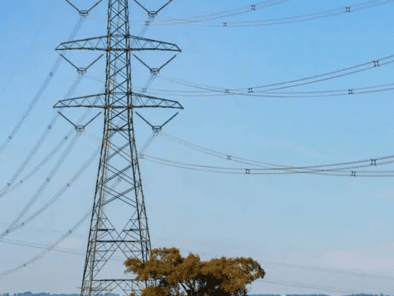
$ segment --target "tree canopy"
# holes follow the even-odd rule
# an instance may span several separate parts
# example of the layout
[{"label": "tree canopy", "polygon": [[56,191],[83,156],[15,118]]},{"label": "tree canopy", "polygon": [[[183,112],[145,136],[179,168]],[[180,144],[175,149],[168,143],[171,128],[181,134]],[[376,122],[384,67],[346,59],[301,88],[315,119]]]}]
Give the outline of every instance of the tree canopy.
[{"label": "tree canopy", "polygon": [[126,272],[132,272],[136,274],[139,281],[149,281],[153,284],[143,290],[142,296],[231,296],[246,295],[246,286],[259,278],[263,278],[265,273],[259,264],[251,258],[228,258],[224,257],[212,259],[208,261],[201,261],[198,255],[190,254],[186,257],[181,256],[179,249],[175,248],[159,248],[151,251],[150,258],[145,263],[138,259],[134,258],[130,258],[125,262]]}]

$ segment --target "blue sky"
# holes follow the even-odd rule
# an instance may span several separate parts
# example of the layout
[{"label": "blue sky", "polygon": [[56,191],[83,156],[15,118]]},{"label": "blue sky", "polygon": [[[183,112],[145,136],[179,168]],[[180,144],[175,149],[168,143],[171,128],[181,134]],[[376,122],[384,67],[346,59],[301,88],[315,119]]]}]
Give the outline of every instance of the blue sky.
[{"label": "blue sky", "polygon": [[[267,273],[266,279],[250,286],[250,292],[284,294],[303,293],[350,294],[344,291],[392,294],[394,282],[393,191],[391,178],[359,178],[307,175],[229,175],[184,170],[141,160],[141,166],[152,245],[156,247],[179,247],[185,255],[190,251],[198,253],[204,259],[220,256],[250,256],[259,261]],[[214,96],[198,97],[176,96],[175,92],[161,92],[160,96],[179,101],[185,108],[163,131],[168,134],[203,147],[244,158],[293,166],[315,165],[391,156],[393,135],[392,92],[350,96],[302,98],[268,98],[245,96]],[[168,81],[168,77],[220,88],[245,88],[312,76],[375,60],[393,53],[391,35],[394,4],[389,0],[386,5],[326,18],[291,24],[255,27],[211,27],[204,23],[150,27],[145,37],[176,43],[183,50],[162,72],[152,85],[152,89],[177,91],[193,89]],[[54,49],[69,36],[80,16],[64,1],[3,1],[0,5],[0,24],[2,35],[0,47],[0,141],[5,140],[37,92],[58,56]],[[26,227],[8,236],[9,240],[50,246],[91,208],[97,167],[97,159],[68,192],[46,212]],[[27,267],[0,279],[0,292],[45,291],[56,293],[76,293],[81,281],[84,256],[54,251]],[[75,69],[63,62],[43,96],[15,138],[0,156],[1,189],[10,179],[45,129],[54,113],[52,106],[67,93],[77,75]],[[94,137],[101,137],[102,121],[102,116],[88,127],[56,176],[32,209],[31,214],[53,196],[71,177],[98,146]],[[358,4],[364,1],[328,1],[292,0],[269,8],[216,20],[218,22],[248,21],[286,17]],[[0,200],[0,230],[5,229],[19,213],[40,185],[57,161],[58,154],[30,180]],[[392,64],[342,78],[295,88],[287,91],[315,91],[356,88],[392,83]],[[166,18],[185,18],[233,9],[253,4],[247,0],[233,1],[175,1],[159,14],[156,25]],[[231,166],[228,162],[180,146],[162,135],[155,139],[146,154],[175,161],[213,166]],[[38,254],[42,250],[3,242],[0,246],[0,272],[14,268]],[[85,21],[76,38],[105,35],[107,1],[103,1]],[[100,94],[105,68],[104,60],[100,61],[89,70],[74,95]],[[61,118],[22,176],[33,169],[70,129],[70,125]],[[58,247],[85,252],[89,224],[85,222],[74,235]],[[147,13],[131,2],[132,35],[139,32]],[[133,59],[133,86],[142,87],[149,76],[149,71]],[[72,52],[67,57],[82,68],[100,55],[94,52]],[[153,67],[159,67],[171,54],[150,52],[136,54]],[[142,110],[142,114],[154,124],[160,125],[175,112]],[[137,141],[140,148],[151,134],[150,127],[136,118]],[[144,1],[150,11],[161,6],[165,1]],[[95,1],[83,0],[73,2],[84,10]],[[75,121],[82,111],[70,110],[66,114]]]}]

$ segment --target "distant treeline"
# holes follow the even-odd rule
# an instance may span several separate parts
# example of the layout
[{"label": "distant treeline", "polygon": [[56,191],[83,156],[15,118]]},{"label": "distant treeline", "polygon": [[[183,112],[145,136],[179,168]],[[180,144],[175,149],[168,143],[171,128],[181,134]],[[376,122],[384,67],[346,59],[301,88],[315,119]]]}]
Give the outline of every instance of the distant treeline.
[{"label": "distant treeline", "polygon": [[[331,295],[323,294],[288,294],[284,296],[329,296]],[[377,294],[354,294],[350,295],[343,295],[346,296],[389,296],[391,295]],[[283,295],[275,294],[251,294],[248,296],[281,296]]]},{"label": "distant treeline", "polygon": [[[28,292],[9,294],[11,293],[1,293],[0,291],[0,296],[80,296],[80,294],[59,294],[41,293],[36,293]],[[119,296],[121,295],[115,294],[109,294],[105,296]],[[100,296],[104,296],[106,295],[101,295],[100,293]]]},{"label": "distant treeline", "polygon": [[[288,294],[284,296],[329,296],[331,295],[323,294]],[[343,295],[346,296],[389,296],[391,295],[377,294],[354,294],[350,295]],[[283,295],[275,294],[251,294],[248,296],[281,296]]]},{"label": "distant treeline", "polygon": [[[40,293],[36,293],[28,292],[9,294],[11,293],[1,293],[0,291],[0,296],[80,296],[80,294],[60,294]],[[288,294],[284,296],[329,296],[331,295],[323,294]],[[351,295],[343,295],[346,296],[389,296],[391,295],[375,294],[355,294]],[[273,294],[251,294],[248,296],[283,296],[285,295]],[[117,294],[115,294],[101,295],[100,293],[100,296],[121,296]]]}]

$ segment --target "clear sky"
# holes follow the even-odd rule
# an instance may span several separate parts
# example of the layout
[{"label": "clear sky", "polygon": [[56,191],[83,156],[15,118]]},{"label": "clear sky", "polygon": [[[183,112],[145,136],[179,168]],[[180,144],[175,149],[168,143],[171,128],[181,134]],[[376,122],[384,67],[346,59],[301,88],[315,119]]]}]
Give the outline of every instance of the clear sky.
[{"label": "clear sky", "polygon": [[[175,91],[198,90],[170,82],[168,77],[224,89],[246,88],[312,76],[376,60],[394,53],[392,37],[394,1],[384,1],[387,4],[353,12],[354,5],[366,2],[361,0],[335,1],[290,0],[268,8],[212,20],[214,24],[228,22],[228,26],[209,26],[207,22],[151,26],[145,37],[176,43],[183,51],[161,73],[151,86],[157,95],[179,101],[185,108],[163,131],[167,134],[209,149],[249,159],[292,166],[318,165],[375,158],[392,155],[393,125],[392,91],[350,96],[275,98],[244,96],[178,96]],[[142,159],[141,167],[151,238],[153,247],[179,247],[184,255],[194,251],[204,259],[220,256],[254,257],[267,272],[266,279],[250,286],[250,293],[273,293],[280,294],[315,293],[341,295],[357,292],[394,294],[393,178],[359,178],[312,175],[231,175],[189,170],[165,166]],[[2,0],[0,4],[0,24],[2,40],[0,44],[0,145],[5,140],[25,111],[49,73],[58,55],[54,50],[58,44],[67,40],[79,18],[78,13],[63,0],[18,1]],[[98,160],[96,159],[72,188],[44,213],[25,227],[7,236],[0,246],[0,273],[25,263],[54,242],[69,229],[91,208]],[[89,224],[86,220],[78,230],[58,247],[75,253],[53,251],[30,265],[0,279],[0,292],[44,291],[55,293],[79,293]],[[55,112],[51,107],[66,95],[77,76],[75,69],[63,61],[46,91],[18,133],[0,157],[0,190],[7,184],[46,128]],[[59,171],[28,213],[34,213],[62,188],[96,149],[102,132],[102,116],[88,127]],[[60,157],[60,152],[22,186],[0,199],[0,230],[5,230],[36,192]],[[393,64],[353,75],[282,91],[320,91],[358,88],[392,83]],[[244,167],[182,146],[161,135],[148,148],[146,155],[182,162],[209,166]],[[156,25],[168,18],[186,18],[241,8],[255,3],[245,0],[187,1],[175,0],[159,14]],[[267,26],[231,27],[232,22],[282,18],[346,7],[351,7],[351,13],[301,22]],[[60,119],[17,182],[30,172],[59,142],[72,127],[65,120]],[[106,62],[102,59],[90,69],[79,85],[74,96],[101,93]],[[90,13],[76,38],[105,35],[107,0]],[[138,34],[147,14],[130,0],[132,34]],[[136,89],[142,88],[150,72],[133,58],[133,82]],[[72,52],[67,57],[80,67],[90,64],[100,54],[95,52]],[[136,54],[152,67],[159,67],[171,54],[146,52]],[[175,112],[142,110],[143,115],[158,126]],[[140,148],[151,134],[150,127],[136,118],[137,143]],[[162,0],[140,0],[152,11],[164,4]],[[94,4],[94,0],[73,0],[83,10]],[[81,111],[69,110],[66,115],[76,121]],[[383,166],[376,170],[391,170],[393,166]]]}]

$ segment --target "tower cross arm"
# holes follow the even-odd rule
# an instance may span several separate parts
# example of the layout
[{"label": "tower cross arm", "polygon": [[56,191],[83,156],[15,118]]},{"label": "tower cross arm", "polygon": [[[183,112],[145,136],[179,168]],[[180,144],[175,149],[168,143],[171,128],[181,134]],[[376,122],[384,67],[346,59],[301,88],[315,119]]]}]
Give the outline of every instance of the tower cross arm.
[{"label": "tower cross arm", "polygon": [[133,107],[136,108],[163,108],[180,109],[184,109],[182,105],[179,102],[171,100],[159,98],[142,94],[138,93],[133,93]]},{"label": "tower cross arm", "polygon": [[84,39],[65,42],[60,44],[55,50],[88,50],[111,51],[136,51],[151,50],[168,51],[181,52],[181,50],[176,44],[130,35],[115,35],[95,37]]},{"label": "tower cross arm", "polygon": [[[112,103],[106,103],[106,94],[101,94],[91,95],[62,100],[55,104],[54,108],[58,109],[67,108],[74,108],[78,107],[93,108],[109,109],[140,108],[164,108],[179,109],[183,109],[183,107],[179,102],[145,95],[144,94],[134,93],[129,94],[124,92],[120,92],[116,93],[111,93],[111,95],[114,95],[120,99]],[[127,98],[130,94],[132,98],[131,104],[127,104]]]},{"label": "tower cross arm", "polygon": [[105,94],[98,94],[94,95],[91,95],[62,100],[58,101],[54,106],[54,108],[58,109],[65,108],[82,107],[89,108],[105,108]]}]

